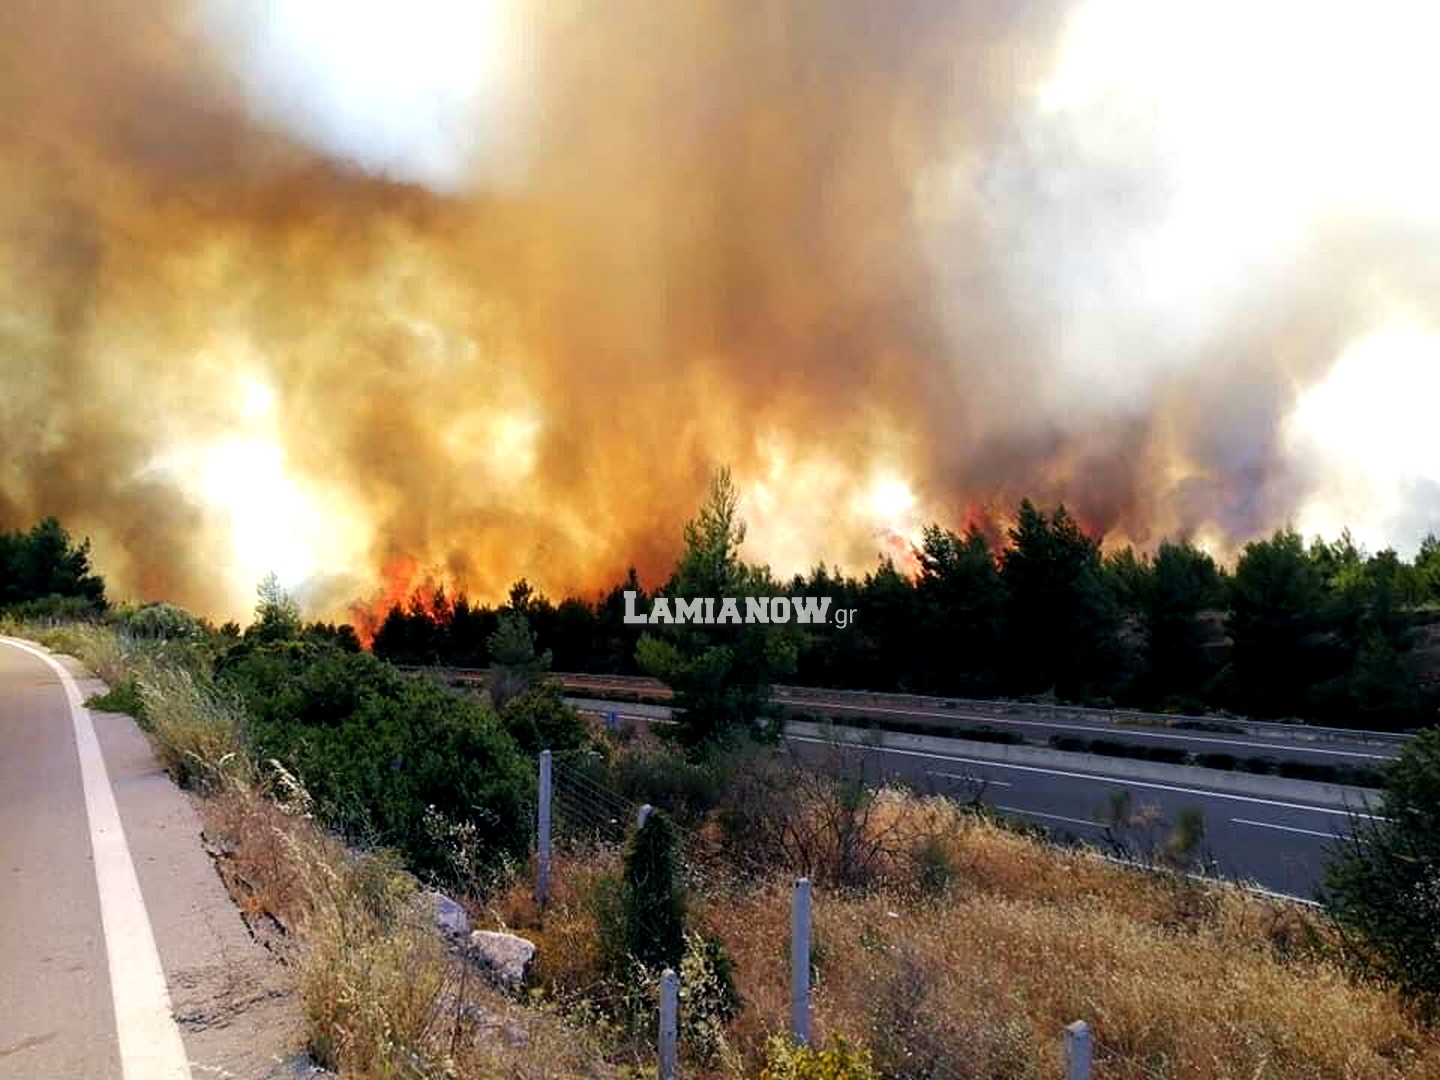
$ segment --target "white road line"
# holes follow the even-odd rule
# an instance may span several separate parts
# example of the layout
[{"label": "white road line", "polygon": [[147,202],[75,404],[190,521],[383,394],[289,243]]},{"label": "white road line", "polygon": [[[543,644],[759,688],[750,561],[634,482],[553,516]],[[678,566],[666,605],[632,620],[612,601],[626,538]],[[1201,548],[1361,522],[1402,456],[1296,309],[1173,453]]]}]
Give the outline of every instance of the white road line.
[{"label": "white road line", "polygon": [[1231,817],[1230,822],[1256,827],[1301,834],[1330,839],[1342,839],[1334,834],[1290,826]]},{"label": "white road line", "polygon": [[[931,752],[926,752],[848,742],[848,745],[883,753],[1021,771],[1101,782],[1118,786],[1130,786],[1212,798],[1372,820],[1384,820],[1374,815],[1361,813],[1345,808],[1329,808],[1215,791],[1183,787],[1102,774],[1090,774],[996,761],[989,761]],[[806,736],[786,735],[789,741],[831,746],[831,740]]]},{"label": "white road line", "polygon": [[1105,827],[1098,822],[1019,808],[994,804],[993,808],[1003,812],[1019,814],[1050,820],[1054,820],[1094,828],[1101,828]]},{"label": "white road line", "polygon": [[[1286,752],[1306,753],[1384,761],[1396,760],[1396,755],[1375,754],[1356,751],[1325,749],[1288,743],[1269,743],[1191,734],[1183,730],[1148,731],[1120,725],[1099,727],[1073,723],[1040,721],[948,711],[944,712],[876,706],[859,706],[822,702],[824,708],[864,713],[890,714],[898,716],[972,721],[988,724],[1005,724],[1070,731],[1083,731],[1111,737],[1128,736],[1139,738],[1164,739]],[[963,733],[955,736],[963,739]]]},{"label": "white road line", "polygon": [[1007,788],[1013,786],[1010,782],[996,780],[981,776],[970,774],[964,774],[937,772],[933,772],[928,775],[949,779],[983,784],[989,786],[1003,787]]},{"label": "white road line", "polygon": [[76,683],[62,665],[47,653],[14,639],[0,637],[0,641],[42,660],[57,674],[65,692],[77,745],[108,964],[123,1080],[192,1080],[180,1031],[174,1020],[169,993],[150,923],[95,730]]}]

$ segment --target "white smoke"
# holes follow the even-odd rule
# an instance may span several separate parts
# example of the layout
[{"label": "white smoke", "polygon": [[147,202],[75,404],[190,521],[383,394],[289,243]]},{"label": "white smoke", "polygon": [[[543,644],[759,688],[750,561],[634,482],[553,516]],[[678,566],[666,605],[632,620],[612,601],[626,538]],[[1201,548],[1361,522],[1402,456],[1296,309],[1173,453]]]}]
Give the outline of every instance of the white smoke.
[{"label": "white smoke", "polygon": [[508,0],[412,0],[402,5],[379,0],[301,0],[297,2],[255,3],[248,0],[200,0],[200,27],[238,77],[258,119],[366,172],[394,180],[420,183],[440,192],[454,192],[479,183],[507,184],[520,174],[527,57],[516,4]]}]

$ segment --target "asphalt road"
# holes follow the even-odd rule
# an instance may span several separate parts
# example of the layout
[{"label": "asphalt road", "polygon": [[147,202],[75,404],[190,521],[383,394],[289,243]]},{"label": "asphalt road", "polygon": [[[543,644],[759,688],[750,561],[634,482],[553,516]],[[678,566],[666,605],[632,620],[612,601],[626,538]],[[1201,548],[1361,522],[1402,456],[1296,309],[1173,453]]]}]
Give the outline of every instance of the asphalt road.
[{"label": "asphalt road", "polygon": [[[1132,817],[1149,810],[1160,820],[1154,828],[1133,828],[1116,834],[1140,854],[1159,845],[1182,812],[1193,808],[1202,814],[1210,873],[1302,899],[1312,899],[1322,879],[1323,864],[1339,839],[1349,833],[1352,812],[1363,814],[1374,807],[1359,805],[1348,810],[1289,799],[1234,794],[1191,783],[1164,783],[1105,775],[1106,758],[1092,756],[1093,768],[1063,769],[981,760],[963,754],[851,746],[845,752],[863,754],[871,780],[898,779],[921,789],[965,800],[975,798],[1018,819],[1042,825],[1058,837],[1105,847],[1108,838],[1102,821],[1116,792],[1128,792]],[[664,721],[669,708],[653,704],[620,704],[591,699],[569,699],[576,707],[599,716],[612,711],[620,718],[643,722]],[[802,759],[821,765],[838,751],[829,739],[791,738],[791,742]]]},{"label": "asphalt road", "polygon": [[[1131,828],[1119,834],[1139,855],[1155,850],[1184,810],[1198,809],[1204,820],[1204,850],[1215,874],[1302,899],[1312,899],[1321,881],[1323,864],[1339,838],[1349,833],[1350,811],[1285,799],[1272,799],[1212,790],[1202,786],[1137,780],[1103,775],[1103,759],[1097,758],[1094,772],[979,760],[960,754],[868,747],[852,750],[865,756],[867,775],[875,779],[900,779],[921,789],[962,799],[977,798],[996,809],[1020,819],[1043,825],[1058,836],[1106,846],[1106,828],[1101,822],[1116,792],[1129,792],[1131,817],[1151,808],[1159,822],[1152,828]],[[801,758],[820,763],[837,751],[828,739],[790,739]],[[1370,807],[1356,806],[1350,810],[1363,814]]]},{"label": "asphalt road", "polygon": [[80,702],[99,688],[70,661],[60,662],[0,639],[0,1080],[188,1080],[192,1076],[289,1077],[298,1041],[298,1006],[274,959],[252,941],[200,843],[200,824],[192,806],[158,767],[147,743],[129,717],[89,712]]},{"label": "asphalt road", "polygon": [[[1012,732],[1033,742],[1044,743],[1054,736],[1113,740],[1131,743],[1182,748],[1194,754],[1226,754],[1239,758],[1257,757],[1335,765],[1379,766],[1399,756],[1400,744],[1340,734],[1317,738],[1304,728],[1296,728],[1294,735],[1283,732],[1278,725],[1266,725],[1257,732],[1234,733],[1190,730],[1127,721],[1124,713],[1067,716],[1065,709],[1052,712],[1034,706],[980,706],[974,702],[964,709],[909,705],[853,704],[827,700],[807,705],[817,712],[851,720],[869,718],[894,721],[990,728]],[[790,703],[797,707],[806,707],[796,700]]]}]

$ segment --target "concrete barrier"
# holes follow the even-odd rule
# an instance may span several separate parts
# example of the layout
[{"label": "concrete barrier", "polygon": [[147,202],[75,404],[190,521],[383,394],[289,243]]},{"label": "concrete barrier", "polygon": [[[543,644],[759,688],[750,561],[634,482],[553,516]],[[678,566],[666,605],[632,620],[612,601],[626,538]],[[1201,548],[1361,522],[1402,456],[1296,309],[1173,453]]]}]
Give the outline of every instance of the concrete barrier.
[{"label": "concrete barrier", "polygon": [[1067,771],[1103,779],[1130,779],[1193,787],[1212,791],[1363,811],[1379,802],[1379,792],[1366,788],[1258,774],[1096,755],[1029,746],[1003,744],[789,720],[784,727],[787,736],[831,741],[844,745],[945,755]]}]

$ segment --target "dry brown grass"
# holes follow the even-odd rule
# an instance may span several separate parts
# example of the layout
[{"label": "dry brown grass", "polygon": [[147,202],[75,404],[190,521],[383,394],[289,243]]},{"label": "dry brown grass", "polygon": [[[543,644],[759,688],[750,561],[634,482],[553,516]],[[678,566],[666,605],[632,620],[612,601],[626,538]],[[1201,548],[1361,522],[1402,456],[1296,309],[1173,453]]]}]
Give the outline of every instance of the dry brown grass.
[{"label": "dry brown grass", "polygon": [[232,789],[202,802],[206,831],[226,882],[253,926],[274,926],[280,946],[276,950],[296,966],[312,1055],[345,1077],[376,1078],[445,1076],[463,1078],[513,1077],[520,1079],[614,1076],[597,1035],[568,1021],[553,1009],[524,1007],[482,983],[466,963],[450,953],[415,903],[414,884],[387,855],[351,852],[302,813],[252,791]]},{"label": "dry brown grass", "polygon": [[[1062,1075],[1062,1029],[1076,1018],[1090,1021],[1099,1045],[1095,1074],[1099,1080],[1254,1080],[1391,1080],[1440,1077],[1440,1037],[1416,1024],[1393,991],[1356,980],[1339,961],[1335,936],[1318,912],[1229,888],[1125,869],[1086,852],[1061,850],[970,815],[943,801],[885,793],[870,822],[891,837],[872,889],[817,892],[815,931],[817,1035],[844,1034],[869,1046],[885,1076],[1018,1080]],[[783,870],[768,880],[735,882],[692,897],[692,918],[722,939],[733,960],[746,1007],[729,1034],[753,1070],[767,1036],[784,1029],[788,1014],[789,877]],[[614,859],[559,864],[557,902],[541,920],[515,891],[508,915],[541,943],[544,977],[567,992],[579,992],[597,973],[587,891]],[[923,889],[915,855],[927,842],[942,849],[950,880],[939,892]]]}]

